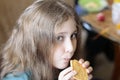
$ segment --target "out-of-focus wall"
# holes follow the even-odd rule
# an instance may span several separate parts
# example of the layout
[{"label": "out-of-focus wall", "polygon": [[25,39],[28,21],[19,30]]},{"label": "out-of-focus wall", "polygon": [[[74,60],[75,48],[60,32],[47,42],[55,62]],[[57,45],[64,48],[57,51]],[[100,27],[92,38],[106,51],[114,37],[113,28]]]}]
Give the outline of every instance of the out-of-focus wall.
[{"label": "out-of-focus wall", "polygon": [[9,36],[14,25],[17,19],[24,9],[34,1],[35,0],[0,0],[0,47],[1,45],[1,44],[5,42]]}]

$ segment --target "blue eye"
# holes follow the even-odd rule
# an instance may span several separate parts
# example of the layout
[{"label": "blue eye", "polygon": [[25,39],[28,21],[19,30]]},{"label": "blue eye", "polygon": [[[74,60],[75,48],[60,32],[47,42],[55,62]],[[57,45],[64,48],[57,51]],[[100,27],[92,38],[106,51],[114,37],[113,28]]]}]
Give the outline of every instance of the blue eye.
[{"label": "blue eye", "polygon": [[63,36],[58,36],[57,39],[58,41],[62,41],[63,40]]}]

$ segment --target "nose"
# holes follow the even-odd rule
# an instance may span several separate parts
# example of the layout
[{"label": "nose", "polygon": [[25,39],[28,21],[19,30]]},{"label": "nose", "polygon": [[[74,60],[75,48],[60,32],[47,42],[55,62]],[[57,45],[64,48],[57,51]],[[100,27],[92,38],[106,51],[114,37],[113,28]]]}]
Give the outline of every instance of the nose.
[{"label": "nose", "polygon": [[73,45],[73,41],[72,43],[71,39],[70,39],[66,41],[65,48],[65,52],[68,53],[72,53],[73,51],[73,47],[74,49]]}]

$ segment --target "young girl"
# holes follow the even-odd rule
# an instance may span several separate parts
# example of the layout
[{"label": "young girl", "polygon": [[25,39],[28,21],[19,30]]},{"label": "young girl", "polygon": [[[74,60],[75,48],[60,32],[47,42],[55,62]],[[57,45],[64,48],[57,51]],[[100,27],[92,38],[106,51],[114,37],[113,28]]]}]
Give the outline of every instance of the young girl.
[{"label": "young girl", "polygon": [[80,59],[80,34],[80,30],[81,26],[80,23],[79,18],[75,13],[73,8],[61,1],[57,0],[37,0],[30,6],[25,10],[18,20],[13,30],[12,34],[4,47],[2,51],[1,58],[2,56],[1,71],[0,75],[1,79],[0,80],[55,80],[53,79],[62,80],[74,80],[73,76],[78,73],[72,69],[69,65],[70,60],[73,59],[79,59],[80,64],[82,64],[86,69],[89,75],[90,80],[92,75],[89,73],[92,71],[92,67],[89,66],[89,62],[82,59]]}]

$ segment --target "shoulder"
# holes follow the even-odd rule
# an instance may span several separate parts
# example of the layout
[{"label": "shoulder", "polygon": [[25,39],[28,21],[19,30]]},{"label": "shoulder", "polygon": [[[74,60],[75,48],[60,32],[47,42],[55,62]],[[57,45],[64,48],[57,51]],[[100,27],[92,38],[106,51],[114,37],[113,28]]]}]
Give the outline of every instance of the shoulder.
[{"label": "shoulder", "polygon": [[31,80],[31,73],[29,72],[21,72],[23,73],[18,73],[16,74],[10,73],[6,75],[3,79],[4,80]]}]

